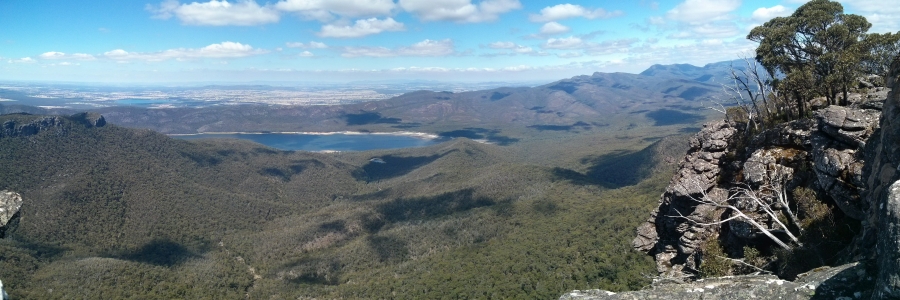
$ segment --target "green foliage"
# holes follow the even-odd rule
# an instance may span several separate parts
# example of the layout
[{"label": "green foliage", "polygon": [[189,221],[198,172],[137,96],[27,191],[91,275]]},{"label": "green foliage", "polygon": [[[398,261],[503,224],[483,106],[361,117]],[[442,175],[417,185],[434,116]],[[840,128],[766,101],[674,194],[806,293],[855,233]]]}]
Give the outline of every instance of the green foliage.
[{"label": "green foliage", "polygon": [[860,73],[863,59],[867,53],[866,44],[861,41],[871,25],[863,16],[843,13],[843,6],[837,2],[826,0],[813,0],[799,7],[790,17],[777,17],[751,30],[747,38],[759,43],[756,53],[756,58],[774,79],[776,74],[784,74],[783,78],[774,82],[777,89],[792,96],[796,102],[796,118],[805,117],[805,102],[815,96],[825,96],[831,104],[838,104],[835,97],[837,92],[843,92],[845,101],[847,91]]},{"label": "green foliage", "polygon": [[[591,155],[611,154],[615,146],[636,150],[646,146],[653,130],[629,132],[633,137],[599,135],[596,140],[573,136],[529,142],[523,148],[501,147],[460,139],[426,148],[328,154],[278,151],[248,142],[233,140],[187,142],[148,131],[117,127],[87,128],[71,124],[61,133],[47,132],[27,137],[0,139],[0,188],[22,192],[25,202],[19,227],[0,243],[0,275],[16,299],[94,298],[99,299],[215,299],[256,298],[553,298],[570,289],[601,288],[611,290],[637,289],[648,283],[642,275],[654,273],[651,258],[630,249],[634,229],[654,206],[674,167],[659,156],[676,147],[640,153],[625,161],[594,160]],[[562,166],[582,173],[614,163],[619,168],[638,168],[652,171],[636,173],[630,185],[609,189],[593,183],[579,183],[558,178],[552,168]],[[382,157],[388,166],[369,166],[372,157]]]},{"label": "green foliage", "polygon": [[900,32],[894,33],[887,32],[883,34],[875,33],[866,35],[864,41],[866,47],[868,52],[863,62],[863,70],[868,74],[875,74],[881,76],[883,80],[887,78],[890,66],[893,60],[900,52]]},{"label": "green foliage", "polygon": [[718,239],[713,238],[708,240],[700,246],[700,251],[702,251],[703,257],[702,263],[700,266],[700,276],[706,278],[733,275],[733,262],[728,257],[721,245]]},{"label": "green foliage", "polygon": [[840,254],[850,242],[859,230],[860,226],[859,222],[845,216],[841,213],[839,209],[822,202],[814,190],[802,186],[793,191],[794,200],[798,207],[804,234],[799,237],[803,247],[797,247],[790,251],[778,250],[776,254],[778,273],[782,278],[793,279],[799,274],[820,266],[832,265],[841,259]]}]

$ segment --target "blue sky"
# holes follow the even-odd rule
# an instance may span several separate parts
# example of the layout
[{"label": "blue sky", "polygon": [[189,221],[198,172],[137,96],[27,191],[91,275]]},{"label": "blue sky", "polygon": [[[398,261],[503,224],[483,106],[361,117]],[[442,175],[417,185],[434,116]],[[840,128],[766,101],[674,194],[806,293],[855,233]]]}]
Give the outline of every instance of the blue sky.
[{"label": "blue sky", "polygon": [[[788,15],[805,1],[788,0],[576,1],[480,0],[253,0],[165,0],[161,1],[99,0],[88,1],[0,0],[0,80],[56,81],[114,83],[241,82],[277,81],[288,82],[345,82],[363,80],[518,81],[549,81],[596,72],[639,72],[653,64],[689,63],[696,65],[750,56],[755,45],[744,38],[751,28],[775,16]],[[847,13],[863,14],[873,25],[871,32],[900,32],[900,6],[872,0],[841,1]]]}]

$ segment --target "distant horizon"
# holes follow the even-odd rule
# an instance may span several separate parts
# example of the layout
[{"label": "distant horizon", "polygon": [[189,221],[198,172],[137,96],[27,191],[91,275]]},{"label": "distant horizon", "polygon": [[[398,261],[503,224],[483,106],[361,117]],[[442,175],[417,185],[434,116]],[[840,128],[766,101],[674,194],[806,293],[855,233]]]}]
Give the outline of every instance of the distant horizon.
[{"label": "distant horizon", "polygon": [[[31,1],[0,1],[0,81],[20,81],[140,84],[210,82],[313,82],[320,83],[379,80],[434,80],[444,82],[546,82],[599,72],[637,73],[655,64],[685,64],[700,65],[752,56],[756,45],[745,38],[751,29],[773,18],[790,15],[804,0],[717,0],[641,1],[631,2],[492,0],[339,0],[321,1],[299,0],[100,0],[88,2],[35,0]],[[871,33],[900,32],[900,7],[869,0],[843,0],[844,12],[862,15],[872,24]]]},{"label": "distant horizon", "polygon": [[26,80],[0,79],[0,84],[7,83],[42,84],[61,85],[92,86],[153,87],[165,86],[170,87],[196,87],[220,85],[225,86],[254,85],[260,85],[276,87],[285,86],[316,86],[323,85],[327,86],[342,85],[346,86],[356,84],[399,84],[422,83],[445,84],[489,84],[493,83],[500,84],[533,84],[542,85],[579,76],[589,76],[595,73],[616,73],[639,74],[654,66],[660,65],[664,66],[673,65],[689,65],[699,68],[712,64],[741,60],[739,58],[732,60],[717,61],[698,65],[687,63],[655,64],[636,72],[605,72],[595,71],[591,73],[581,74],[549,80],[519,80],[515,81],[491,80],[466,80],[457,78],[445,80],[431,79],[408,79],[404,78],[390,79],[364,79],[349,81],[342,80],[328,81],[312,81],[308,80],[294,81],[285,80],[217,81],[174,81],[168,82],[164,81],[154,82],[109,82],[75,81]]}]

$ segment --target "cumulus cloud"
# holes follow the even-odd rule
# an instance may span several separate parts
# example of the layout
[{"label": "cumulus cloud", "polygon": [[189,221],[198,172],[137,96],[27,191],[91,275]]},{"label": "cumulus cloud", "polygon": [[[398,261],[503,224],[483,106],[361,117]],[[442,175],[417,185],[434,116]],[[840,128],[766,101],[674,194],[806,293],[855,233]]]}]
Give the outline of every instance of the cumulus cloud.
[{"label": "cumulus cloud", "polygon": [[314,57],[315,55],[309,51],[304,51],[299,54],[300,57]]},{"label": "cumulus cloud", "polygon": [[50,51],[52,52],[46,52],[38,56],[39,58],[44,59],[67,59],[88,60],[92,60],[97,59],[93,55],[80,53],[71,54],[71,55],[61,52]]},{"label": "cumulus cloud", "polygon": [[577,52],[567,52],[565,53],[555,55],[560,58],[576,58],[584,56],[581,53]]},{"label": "cumulus cloud", "polygon": [[404,24],[397,22],[392,18],[387,18],[383,20],[380,20],[376,18],[357,20],[352,26],[348,25],[344,26],[336,25],[332,24],[324,25],[318,35],[322,37],[349,38],[353,38],[376,34],[386,31],[401,31],[405,30]]},{"label": "cumulus cloud", "polygon": [[140,52],[129,52],[122,49],[116,49],[104,53],[103,57],[120,62],[136,60],[155,62],[170,60],[183,60],[209,58],[238,58],[245,57],[267,53],[267,51],[253,48],[252,46],[234,42],[223,42],[218,44],[212,44],[202,48],[194,49],[184,48],[170,49],[165,51],[144,53]]},{"label": "cumulus cloud", "polygon": [[326,44],[321,42],[312,41],[310,42],[305,44],[301,42],[290,42],[286,43],[286,46],[290,48],[316,49],[324,49],[329,47]]},{"label": "cumulus cloud", "polygon": [[542,26],[540,30],[540,34],[546,36],[560,34],[568,32],[572,30],[568,27],[560,24],[556,22],[548,22]]},{"label": "cumulus cloud", "polygon": [[610,12],[600,8],[591,10],[581,6],[566,3],[568,4],[561,4],[550,7],[546,7],[541,10],[539,14],[533,14],[528,18],[533,22],[547,22],[560,20],[564,19],[581,17],[589,19],[605,19],[620,16],[624,14],[622,11],[614,11]]},{"label": "cumulus cloud", "polygon": [[566,38],[551,38],[546,41],[541,47],[545,49],[574,49],[581,48],[585,43],[579,38],[570,36]]},{"label": "cumulus cloud", "polygon": [[314,19],[322,21],[327,21],[333,18],[333,15],[355,18],[366,17],[385,16],[390,15],[395,6],[393,0],[281,0],[274,5],[275,8],[282,11],[296,13],[308,19]]},{"label": "cumulus cloud", "polygon": [[781,5],[777,5],[769,8],[763,7],[759,8],[753,11],[751,18],[753,21],[761,23],[768,21],[776,17],[789,16],[792,12],[785,7]]},{"label": "cumulus cloud", "polygon": [[415,15],[422,20],[427,21],[450,21],[464,23],[474,23],[490,21],[498,19],[499,15],[514,10],[523,8],[521,4],[518,0],[485,0],[473,5],[472,0],[399,0],[398,4],[402,9]]},{"label": "cumulus cloud", "polygon": [[511,42],[498,41],[490,44],[487,46],[492,49],[512,49],[516,47],[517,46],[515,43]]},{"label": "cumulus cloud", "polygon": [[209,26],[250,26],[278,22],[280,18],[278,11],[269,5],[261,6],[252,0],[242,0],[232,3],[226,0],[212,0],[208,2],[194,2],[187,4],[181,4],[176,0],[167,0],[157,5],[147,5],[146,9],[152,13],[154,18],[163,19],[178,18],[183,24]]},{"label": "cumulus cloud", "polygon": [[732,22],[711,22],[687,27],[687,28],[669,36],[670,38],[683,39],[713,39],[733,37],[741,34],[742,32],[738,26]]},{"label": "cumulus cloud", "polygon": [[34,63],[37,61],[29,57],[24,57],[24,58],[9,60],[8,59],[8,63]]},{"label": "cumulus cloud", "polygon": [[503,53],[498,53],[487,55],[490,56],[504,55],[527,54],[533,54],[535,50],[530,47],[519,45],[515,43],[511,42],[498,41],[490,44],[488,44],[488,48],[493,49],[504,50],[508,50],[511,52]]},{"label": "cumulus cloud", "polygon": [[670,19],[682,22],[693,23],[705,23],[714,20],[721,20],[727,18],[728,14],[740,7],[742,1],[738,0],[687,0],[667,12],[666,16]]},{"label": "cumulus cloud", "polygon": [[427,39],[409,46],[399,47],[394,49],[390,49],[385,47],[344,47],[342,57],[386,57],[409,56],[417,56],[430,57],[447,56],[455,54],[455,47],[453,41],[449,39],[439,40],[439,41]]},{"label": "cumulus cloud", "polygon": [[878,33],[895,32],[900,31],[900,6],[896,5],[890,5],[880,0],[846,0],[840,2],[845,5],[845,11],[852,9],[853,13],[864,16],[873,25],[869,32],[872,33]]},{"label": "cumulus cloud", "polygon": [[540,46],[545,49],[558,50],[571,50],[565,53],[555,54],[561,58],[571,58],[580,56],[583,54],[589,55],[624,54],[629,52],[640,40],[636,38],[612,40],[605,41],[598,43],[584,41],[577,37],[570,37],[566,38],[549,38],[546,42]]},{"label": "cumulus cloud", "polygon": [[658,28],[667,30],[676,29],[675,33],[670,34],[668,38],[685,39],[695,39],[699,40],[735,37],[745,32],[738,28],[737,17],[733,13],[741,4],[741,0],[686,0],[667,12],[665,18],[675,23],[667,23],[661,18],[650,19],[650,23]]}]

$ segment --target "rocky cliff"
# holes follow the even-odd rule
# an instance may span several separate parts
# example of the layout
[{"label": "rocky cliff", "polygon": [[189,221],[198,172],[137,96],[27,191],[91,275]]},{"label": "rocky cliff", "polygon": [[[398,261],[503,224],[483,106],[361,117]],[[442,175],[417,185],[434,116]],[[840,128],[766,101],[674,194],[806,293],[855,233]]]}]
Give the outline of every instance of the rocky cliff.
[{"label": "rocky cliff", "polygon": [[0,138],[7,137],[18,137],[34,135],[40,132],[47,131],[55,131],[58,133],[64,133],[66,129],[64,125],[66,120],[89,127],[102,127],[106,125],[106,120],[102,115],[94,113],[79,113],[67,117],[55,116],[49,116],[41,118],[35,118],[23,113],[19,113],[20,118],[11,117],[18,114],[12,114],[8,120],[0,124]]},{"label": "rocky cliff", "polygon": [[[617,294],[604,291],[574,291],[560,299],[695,299],[699,296],[716,299],[777,298],[787,299],[840,298],[900,299],[900,221],[900,93],[900,58],[894,62],[887,84],[893,89],[875,88],[846,107],[831,106],[815,111],[813,119],[785,123],[746,139],[739,125],[723,121],[708,123],[691,141],[691,148],[647,222],[639,226],[633,247],[654,257],[660,276],[651,289]],[[717,243],[728,257],[745,257],[742,252],[760,250],[771,254],[777,249],[763,233],[767,231],[788,244],[789,250],[802,255],[817,252],[809,249],[838,238],[826,235],[842,230],[835,227],[847,227],[843,234],[852,233],[831,260],[820,259],[819,265],[844,264],[834,268],[821,267],[799,275],[785,270],[803,268],[800,262],[779,258],[778,266],[756,271],[779,274],[781,278],[772,275],[736,276],[696,280],[703,272],[703,264],[716,258],[703,250]],[[746,194],[755,191],[769,191],[761,202],[748,201]],[[792,242],[788,235],[789,231],[807,235]],[[763,206],[782,213],[776,218],[766,212]],[[816,227],[818,236],[804,231]],[[790,204],[782,205],[777,201],[780,196]],[[746,214],[746,218],[738,216],[737,209]]]},{"label": "rocky cliff", "polygon": [[9,228],[14,227],[16,221],[19,215],[19,211],[23,202],[21,195],[15,192],[3,190],[4,191],[0,191],[0,238],[4,238],[6,232]]}]

